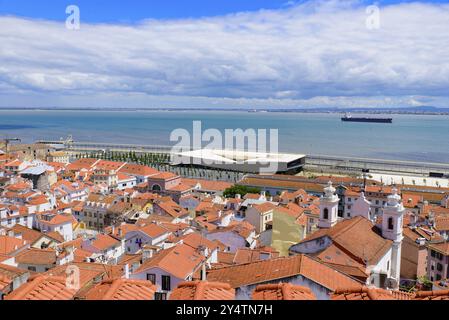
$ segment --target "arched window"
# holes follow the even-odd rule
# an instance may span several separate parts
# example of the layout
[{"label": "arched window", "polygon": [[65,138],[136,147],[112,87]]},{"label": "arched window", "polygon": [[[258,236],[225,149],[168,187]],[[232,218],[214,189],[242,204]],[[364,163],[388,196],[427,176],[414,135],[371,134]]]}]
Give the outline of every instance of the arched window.
[{"label": "arched window", "polygon": [[156,184],[154,186],[153,184],[152,190],[155,191],[161,191],[162,190],[160,186]]},{"label": "arched window", "polygon": [[325,220],[329,219],[329,212],[328,208],[325,208],[323,212],[323,219],[327,219]]},{"label": "arched window", "polygon": [[391,216],[388,220],[388,228],[389,230],[393,230],[394,229],[394,225],[393,223],[394,221],[392,217]]}]

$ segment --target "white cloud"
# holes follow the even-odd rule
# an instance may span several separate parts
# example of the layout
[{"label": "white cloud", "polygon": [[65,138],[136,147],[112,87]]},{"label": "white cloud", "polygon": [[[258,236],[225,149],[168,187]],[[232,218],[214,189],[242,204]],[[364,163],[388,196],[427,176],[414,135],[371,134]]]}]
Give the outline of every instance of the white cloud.
[{"label": "white cloud", "polygon": [[334,1],[313,1],[279,10],[244,13],[212,18],[164,21],[149,20],[137,25],[106,25],[82,24],[79,31],[67,30],[64,23],[6,17],[0,17],[0,94],[5,98],[0,101],[1,106],[32,104],[39,106],[130,106],[134,107],[161,106],[205,107],[210,106],[268,106],[279,107],[345,105],[371,105],[412,106],[417,104],[416,96],[430,104],[449,106],[448,88],[449,84],[449,5],[415,4],[393,5],[381,8],[381,29],[368,31],[365,23],[367,16],[365,8],[354,1]]}]

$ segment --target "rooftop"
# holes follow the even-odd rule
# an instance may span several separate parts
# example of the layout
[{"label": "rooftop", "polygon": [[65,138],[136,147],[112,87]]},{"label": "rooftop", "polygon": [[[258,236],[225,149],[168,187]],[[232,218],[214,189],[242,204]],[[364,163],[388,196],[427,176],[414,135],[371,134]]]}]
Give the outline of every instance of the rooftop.
[{"label": "rooftop", "polygon": [[23,285],[4,298],[7,300],[72,300],[77,290],[69,289],[66,285],[66,279],[63,277],[54,277],[46,275],[41,275],[36,277],[29,280],[29,282]]},{"label": "rooftop", "polygon": [[211,300],[220,301],[231,300],[235,300],[235,290],[231,288],[230,284],[214,282],[197,281],[192,282],[184,282],[178,285],[178,286],[172,293],[169,300],[199,300],[206,301]]},{"label": "rooftop", "polygon": [[301,286],[297,286],[287,283],[283,283],[279,284],[273,284],[261,285],[257,287],[253,294],[252,299],[261,301],[264,300],[271,300],[269,301],[278,300],[316,300],[316,298],[310,289],[306,287]]},{"label": "rooftop", "polygon": [[228,283],[234,288],[250,285],[261,284],[272,281],[299,276],[303,276],[325,287],[330,290],[334,290],[342,286],[357,287],[361,286],[359,282],[305,255],[297,255],[299,256],[286,257],[260,261],[239,265],[226,267],[209,271],[208,276],[208,280]]},{"label": "rooftop", "polygon": [[140,300],[154,300],[154,295],[157,290],[156,286],[149,281],[124,279],[117,279],[113,280],[107,280],[95,286],[87,292],[85,294],[85,299],[88,300],[131,300],[135,301]]}]

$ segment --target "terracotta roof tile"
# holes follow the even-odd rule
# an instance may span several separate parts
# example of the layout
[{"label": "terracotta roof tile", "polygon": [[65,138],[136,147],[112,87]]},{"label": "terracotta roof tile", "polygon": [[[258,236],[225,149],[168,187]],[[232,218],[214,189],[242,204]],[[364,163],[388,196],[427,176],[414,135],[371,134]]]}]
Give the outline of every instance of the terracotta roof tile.
[{"label": "terracotta roof tile", "polygon": [[21,235],[22,240],[26,240],[30,243],[33,243],[39,239],[43,234],[40,232],[26,227],[18,224],[15,225],[9,230],[13,231],[15,235]]},{"label": "terracotta roof tile", "polygon": [[0,236],[0,255],[9,255],[14,252],[23,247],[27,246],[28,242],[25,240],[20,239],[6,236]]},{"label": "terracotta roof tile", "polygon": [[440,291],[425,291],[417,292],[414,297],[414,300],[449,300],[449,290],[442,290]]},{"label": "terracotta roof tile", "polygon": [[43,276],[39,276],[31,280],[27,284],[23,285],[7,296],[6,296],[5,300],[72,300],[76,292],[74,289],[69,289],[66,285],[66,279],[59,277]]},{"label": "terracotta roof tile", "polygon": [[57,258],[56,251],[51,249],[45,250],[31,248],[22,252],[17,255],[15,259],[17,263],[22,264],[45,265],[51,265],[56,263]]},{"label": "terracotta roof tile", "polygon": [[95,239],[91,242],[91,246],[103,251],[112,247],[119,246],[121,243],[112,237],[108,235],[101,234],[97,234]]},{"label": "terracotta roof tile", "polygon": [[261,301],[264,300],[271,300],[269,301],[278,300],[316,300],[315,296],[309,288],[300,286],[295,286],[286,282],[281,284],[275,284],[261,285],[257,287],[252,296],[252,299]]},{"label": "terracotta roof tile", "polygon": [[299,256],[286,257],[261,261],[245,264],[227,267],[209,271],[208,280],[229,283],[234,289],[243,286],[263,283],[301,275],[331,290],[335,289],[342,286],[357,287],[361,286],[359,282],[305,255],[297,255]]},{"label": "terracotta roof tile", "polygon": [[223,191],[233,186],[233,184],[231,183],[226,182],[222,181],[216,181],[200,179],[191,179],[183,178],[182,181],[183,183],[188,185],[192,188],[193,188],[199,184],[200,185],[202,190],[215,191]]},{"label": "terracotta roof tile", "polygon": [[199,300],[204,301],[235,300],[235,289],[232,289],[230,285],[226,283],[211,282],[197,281],[192,282],[184,282],[178,285],[178,286],[172,293],[169,300]]},{"label": "terracotta roof tile", "polygon": [[118,279],[114,280],[107,280],[95,286],[86,293],[85,296],[86,300],[130,300],[134,301],[141,300],[154,300],[154,295],[157,289],[150,281],[123,279]]},{"label": "terracotta roof tile", "polygon": [[376,288],[360,287],[362,288],[356,289],[352,288],[348,289],[337,289],[331,296],[331,300],[410,300],[413,298],[413,294],[408,293],[399,291],[393,291]]},{"label": "terracotta roof tile", "polygon": [[192,247],[182,244],[159,252],[152,258],[146,261],[135,273],[139,273],[145,270],[157,267],[169,273],[178,278],[183,279],[192,274],[197,269],[198,269],[205,258]]},{"label": "terracotta roof tile", "polygon": [[382,238],[377,229],[371,221],[359,216],[351,219],[340,222],[332,228],[326,229],[320,229],[300,242],[303,243],[318,239],[323,237],[327,237],[331,238],[334,245],[341,249],[345,250],[348,254],[362,262],[373,264],[377,263],[386,253],[392,245],[392,241]]},{"label": "terracotta roof tile", "polygon": [[170,172],[161,172],[155,175],[150,177],[150,179],[159,180],[170,180],[178,178],[180,178],[180,176]]},{"label": "terracotta roof tile", "polygon": [[132,175],[145,176],[150,176],[159,174],[159,171],[156,170],[147,166],[135,164],[126,164],[118,171],[120,172]]}]

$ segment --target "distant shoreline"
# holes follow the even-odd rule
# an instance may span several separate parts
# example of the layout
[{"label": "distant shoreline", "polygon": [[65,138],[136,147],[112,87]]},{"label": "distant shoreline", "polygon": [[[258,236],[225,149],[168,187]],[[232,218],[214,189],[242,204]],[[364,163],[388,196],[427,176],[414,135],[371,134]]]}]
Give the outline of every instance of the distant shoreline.
[{"label": "distant shoreline", "polygon": [[74,108],[48,107],[44,108],[8,107],[9,108],[1,107],[0,111],[83,111],[106,112],[131,112],[135,111],[156,112],[186,112],[190,111],[201,112],[234,112],[257,113],[286,113],[329,114],[342,114],[350,112],[356,114],[386,114],[409,115],[441,115],[445,116],[449,115],[449,108],[432,108],[428,110],[421,110],[416,108],[402,109],[372,109],[362,108],[354,109],[350,108],[346,109],[327,109],[323,108],[307,109],[247,109],[225,108],[152,108]]}]

